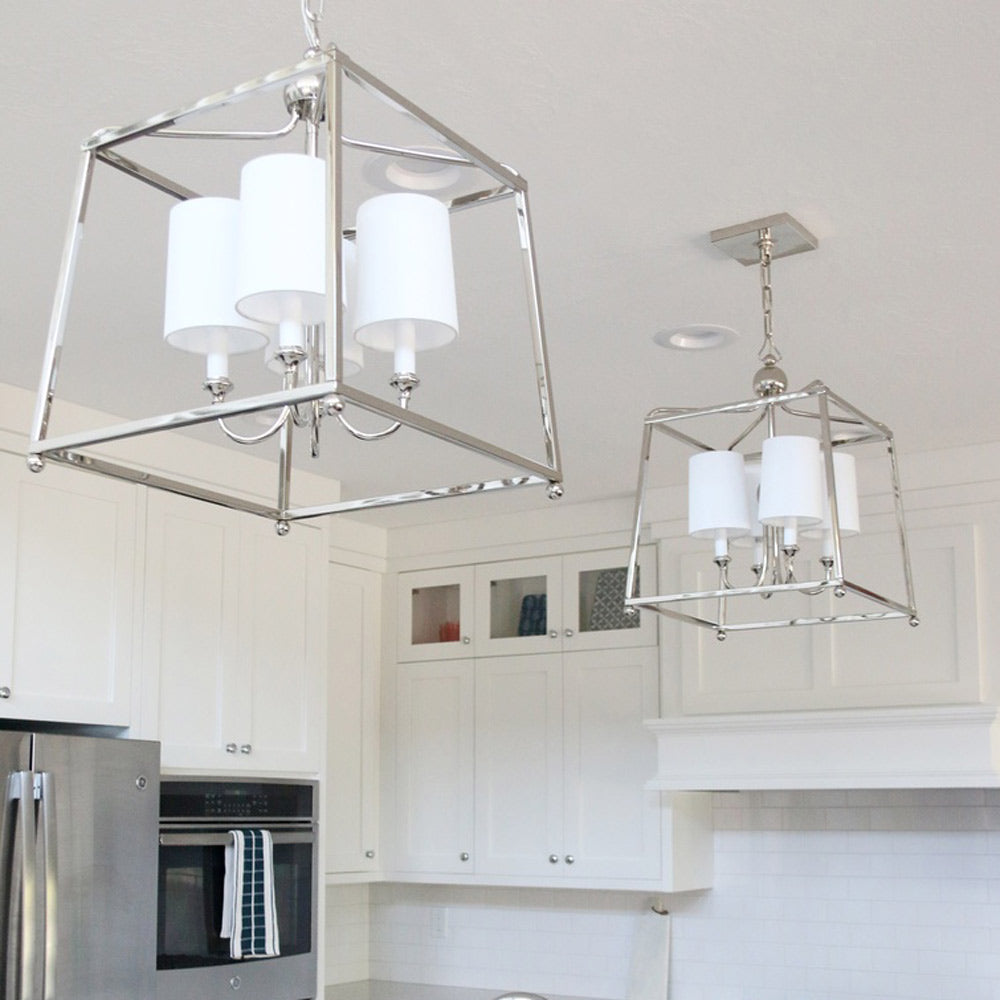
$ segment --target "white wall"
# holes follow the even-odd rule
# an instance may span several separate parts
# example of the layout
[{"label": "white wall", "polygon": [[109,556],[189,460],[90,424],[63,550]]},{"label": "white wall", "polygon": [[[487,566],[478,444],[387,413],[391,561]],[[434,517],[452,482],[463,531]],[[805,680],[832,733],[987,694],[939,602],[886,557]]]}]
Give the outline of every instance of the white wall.
[{"label": "white wall", "polygon": [[[671,1000],[869,1000],[904,997],[943,1000],[997,1000],[1000,996],[1000,790],[765,792],[715,795],[716,884],[713,890],[662,897],[672,912]],[[340,926],[365,893],[370,907],[369,976],[378,979],[616,999],[625,998],[633,934],[652,899],[644,894],[396,885],[332,888],[328,941],[348,941]]]}]

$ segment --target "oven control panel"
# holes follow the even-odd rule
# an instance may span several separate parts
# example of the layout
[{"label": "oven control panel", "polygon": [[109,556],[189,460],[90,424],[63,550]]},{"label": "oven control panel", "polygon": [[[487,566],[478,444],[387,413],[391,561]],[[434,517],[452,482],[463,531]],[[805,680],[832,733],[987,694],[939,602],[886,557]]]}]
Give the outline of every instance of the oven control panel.
[{"label": "oven control panel", "polygon": [[313,820],[315,805],[315,787],[314,782],[274,781],[227,779],[196,780],[189,778],[173,778],[164,775],[161,780],[160,813],[161,821],[238,821],[243,822]]}]

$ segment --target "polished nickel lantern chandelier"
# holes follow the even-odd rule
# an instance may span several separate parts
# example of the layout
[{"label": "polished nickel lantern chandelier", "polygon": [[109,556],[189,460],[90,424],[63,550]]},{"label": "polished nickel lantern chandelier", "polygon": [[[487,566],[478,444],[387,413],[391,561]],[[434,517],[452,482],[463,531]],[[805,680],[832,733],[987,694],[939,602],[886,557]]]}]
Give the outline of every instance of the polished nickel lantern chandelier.
[{"label": "polished nickel lantern chandelier", "polygon": [[[309,49],[298,64],[130,126],[100,130],[84,143],[35,409],[28,460],[35,472],[51,461],[132,482],[136,482],[270,518],[284,534],[295,519],[541,484],[553,498],[563,491],[525,179],[453,132],[333,47],[319,42],[322,2],[300,0]],[[51,435],[53,408],[85,222],[96,172],[108,169],[156,192],[167,250],[162,337],[168,347],[204,357],[205,403],[107,426]],[[503,206],[515,263],[501,277],[482,264],[475,273],[487,287],[513,275],[517,288],[503,299],[521,303],[528,387],[525,393],[540,425],[536,458],[484,438],[481,421],[472,431],[418,411],[417,358],[422,352],[455,344],[459,334],[453,231],[456,219]],[[316,457],[323,424],[335,424],[354,441],[371,442],[416,433],[473,454],[478,464],[471,480],[441,487],[433,483],[362,498],[296,505],[292,498],[293,445],[300,437]],[[274,503],[135,461],[136,447],[114,454],[123,443],[200,425],[217,426],[220,441],[250,446],[271,442],[278,471]],[[209,190],[197,189],[137,157],[167,147],[202,150],[209,167]],[[275,383],[261,392],[236,397],[231,367],[237,355],[260,351]],[[393,358],[389,389],[380,395],[354,384],[366,350]],[[122,364],[125,338],[151,332],[117,329],[114,309],[101,314],[103,345]],[[465,385],[477,382],[489,397],[490,371],[469,372]],[[223,148],[242,166],[226,174],[227,159],[212,155]],[[373,113],[347,122],[347,109],[363,105]],[[365,429],[355,415],[373,414],[381,425]],[[482,460],[501,467],[492,479],[481,474]],[[503,335],[511,344],[521,332],[504,326]],[[460,347],[467,352],[476,332],[467,332]],[[494,215],[485,232],[500,231]],[[227,193],[239,178],[238,198]],[[257,120],[263,106],[269,129]],[[438,396],[459,395],[447,385]],[[170,161],[186,167],[188,156]]]},{"label": "polished nickel lantern chandelier", "polygon": [[[714,630],[720,640],[731,632],[774,627],[903,618],[918,625],[893,434],[885,425],[874,420],[815,380],[799,391],[789,391],[772,331],[771,260],[816,249],[817,240],[791,216],[781,214],[712,232],[712,242],[744,265],[759,266],[764,326],[753,399],[703,408],[664,407],[652,410],[645,418],[625,607],[633,612],[643,608]],[[639,595],[638,550],[643,525],[654,435],[688,456],[688,535],[705,543],[712,555],[683,560],[681,587],[675,593]],[[893,543],[880,549],[883,579],[903,590],[897,600],[847,574],[848,548],[862,533],[857,481],[862,469],[874,478],[884,475],[885,493],[891,498]]]}]

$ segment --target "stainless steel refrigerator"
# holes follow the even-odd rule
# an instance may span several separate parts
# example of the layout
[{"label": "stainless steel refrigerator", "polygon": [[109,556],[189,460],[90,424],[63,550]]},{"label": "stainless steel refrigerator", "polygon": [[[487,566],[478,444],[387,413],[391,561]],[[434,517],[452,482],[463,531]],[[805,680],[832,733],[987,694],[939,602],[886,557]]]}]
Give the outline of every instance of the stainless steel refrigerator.
[{"label": "stainless steel refrigerator", "polygon": [[0,835],[0,1000],[151,1000],[155,995],[158,792],[159,788],[159,743],[4,730],[0,732],[0,781],[4,790]]}]

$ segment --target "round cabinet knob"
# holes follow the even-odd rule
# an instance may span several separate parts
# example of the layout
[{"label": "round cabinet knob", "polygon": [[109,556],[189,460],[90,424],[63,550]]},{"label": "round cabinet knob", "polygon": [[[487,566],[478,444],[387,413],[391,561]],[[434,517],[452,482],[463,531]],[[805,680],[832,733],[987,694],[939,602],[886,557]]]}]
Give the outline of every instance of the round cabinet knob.
[{"label": "round cabinet knob", "polygon": [[463,862],[468,862],[470,858],[470,854],[467,852],[462,852],[460,855],[460,860]]},{"label": "round cabinet knob", "polygon": [[469,636],[463,636],[462,639],[462,643],[468,646],[471,642],[471,637]]},{"label": "round cabinet knob", "polygon": [[375,850],[368,850],[364,852],[367,859],[374,859],[375,855]]},{"label": "round cabinet knob", "polygon": [[557,864],[559,861],[559,856],[555,854],[550,854],[548,859],[551,864]]},{"label": "round cabinet knob", "polygon": [[236,743],[226,743],[225,750],[228,754],[233,754],[237,753],[238,748]]},{"label": "round cabinet knob", "polygon": [[11,690],[9,686],[2,686],[0,689],[0,698],[5,700],[11,698]]},{"label": "round cabinet knob", "polygon": [[239,746],[239,750],[241,754],[245,755],[249,755],[252,751],[252,745],[248,743]]},{"label": "round cabinet knob", "polygon": [[565,856],[565,860],[566,864],[570,865],[574,864],[575,860],[574,856],[570,854]]},{"label": "round cabinet knob", "polygon": [[571,638],[576,634],[572,628],[566,628],[564,631],[564,637]]},{"label": "round cabinet knob", "polygon": [[558,630],[553,629],[549,631],[549,637],[556,640],[559,636]]},{"label": "round cabinet knob", "polygon": [[238,976],[233,976],[229,981],[230,987],[234,990],[239,990],[241,986],[241,978]]}]

